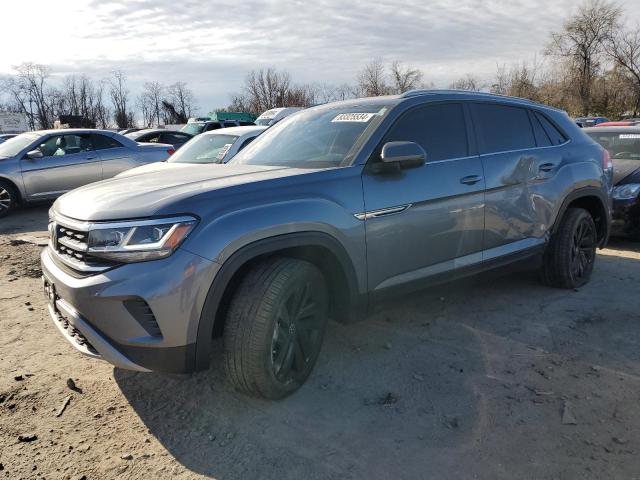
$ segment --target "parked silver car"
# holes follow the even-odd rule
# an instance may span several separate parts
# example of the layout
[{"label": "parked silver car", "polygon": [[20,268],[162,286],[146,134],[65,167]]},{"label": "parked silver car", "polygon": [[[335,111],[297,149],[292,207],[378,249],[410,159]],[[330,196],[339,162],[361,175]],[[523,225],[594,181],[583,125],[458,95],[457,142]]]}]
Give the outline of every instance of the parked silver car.
[{"label": "parked silver car", "polygon": [[7,215],[18,203],[52,199],[68,191],[86,184],[112,177],[125,170],[145,164],[165,160],[174,152],[173,146],[165,144],[140,144],[117,133],[104,130],[86,129],[67,129],[63,130],[48,130],[24,133],[8,140],[0,145],[0,217]]}]

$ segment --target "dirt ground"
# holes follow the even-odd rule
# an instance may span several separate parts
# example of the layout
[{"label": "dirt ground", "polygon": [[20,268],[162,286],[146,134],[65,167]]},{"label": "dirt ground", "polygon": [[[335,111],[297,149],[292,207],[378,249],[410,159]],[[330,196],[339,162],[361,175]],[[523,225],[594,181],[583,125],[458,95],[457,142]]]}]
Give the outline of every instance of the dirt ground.
[{"label": "dirt ground", "polygon": [[[614,242],[599,255],[591,284],[575,292],[542,287],[532,273],[492,277],[442,287],[392,303],[360,324],[330,326],[319,362],[305,387],[281,402],[260,401],[235,393],[225,381],[215,354],[211,370],[184,378],[128,372],[79,355],[59,334],[47,314],[39,276],[38,255],[46,232],[47,206],[25,209],[0,222],[0,478],[212,478],[221,479],[452,479],[640,479],[640,244]],[[70,377],[81,392],[68,387]]]}]

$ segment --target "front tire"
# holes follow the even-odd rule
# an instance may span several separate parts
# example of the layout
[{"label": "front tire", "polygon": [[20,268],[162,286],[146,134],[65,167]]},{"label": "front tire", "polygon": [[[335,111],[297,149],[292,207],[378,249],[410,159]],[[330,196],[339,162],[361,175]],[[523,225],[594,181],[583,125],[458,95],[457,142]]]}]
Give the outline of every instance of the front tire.
[{"label": "front tire", "polygon": [[247,273],[240,283],[231,300],[225,325],[223,344],[225,368],[229,379],[236,389],[253,396],[275,399],[291,394],[303,384],[311,372],[319,355],[327,322],[328,310],[328,296],[326,282],[321,272],[312,263],[290,258],[272,258],[259,263]]},{"label": "front tire", "polygon": [[18,203],[18,194],[15,188],[9,183],[0,179],[0,218],[4,217],[11,213],[16,207]]},{"label": "front tire", "polygon": [[568,289],[581,287],[590,281],[595,261],[598,240],[596,227],[592,217],[584,208],[570,208],[566,212],[558,229],[552,237],[546,253],[541,275],[543,282],[551,286]]}]

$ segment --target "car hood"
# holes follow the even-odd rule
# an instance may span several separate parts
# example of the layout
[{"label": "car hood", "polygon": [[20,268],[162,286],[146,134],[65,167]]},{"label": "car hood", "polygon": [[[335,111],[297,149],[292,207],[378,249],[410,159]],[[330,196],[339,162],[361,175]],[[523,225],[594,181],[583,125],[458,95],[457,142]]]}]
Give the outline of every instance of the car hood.
[{"label": "car hood", "polygon": [[116,176],[117,178],[121,178],[153,172],[160,171],[167,171],[172,170],[178,172],[184,169],[185,166],[200,166],[201,164],[172,163],[164,161],[162,162],[155,162],[147,164],[131,169],[125,171],[121,173]]},{"label": "car hood", "polygon": [[640,183],[640,160],[635,160],[613,159],[613,185],[631,183]]},{"label": "car hood", "polygon": [[307,173],[314,170],[270,166],[207,164],[203,165],[163,163],[145,167],[136,168],[128,174],[81,187],[62,196],[53,204],[54,211],[68,217],[80,220],[97,221],[140,218],[158,214],[177,213],[190,213],[173,211],[171,207],[190,197],[240,185]]}]

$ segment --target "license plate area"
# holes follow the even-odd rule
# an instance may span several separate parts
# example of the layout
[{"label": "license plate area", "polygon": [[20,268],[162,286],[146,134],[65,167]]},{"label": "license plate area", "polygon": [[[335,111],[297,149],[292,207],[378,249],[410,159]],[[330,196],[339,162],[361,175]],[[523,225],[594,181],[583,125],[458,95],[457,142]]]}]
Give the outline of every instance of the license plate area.
[{"label": "license plate area", "polygon": [[46,276],[43,276],[43,291],[49,305],[57,312],[56,301],[60,298],[57,294],[56,289],[54,283],[49,280]]}]

